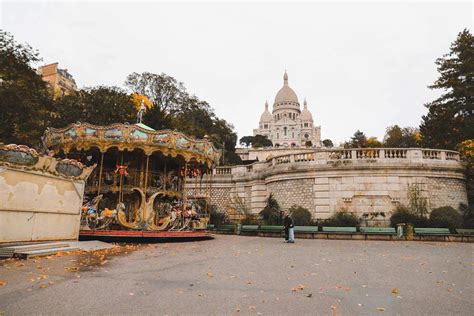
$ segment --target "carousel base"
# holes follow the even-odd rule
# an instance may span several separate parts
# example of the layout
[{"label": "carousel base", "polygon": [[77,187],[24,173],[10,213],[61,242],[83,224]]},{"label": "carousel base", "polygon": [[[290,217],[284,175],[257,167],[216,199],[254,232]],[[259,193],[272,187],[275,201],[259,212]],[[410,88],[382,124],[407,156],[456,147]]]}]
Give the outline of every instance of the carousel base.
[{"label": "carousel base", "polygon": [[122,230],[81,230],[79,234],[79,241],[88,240],[97,240],[109,242],[128,242],[145,243],[168,242],[182,242],[204,240],[209,239],[213,239],[213,234],[205,231],[144,231]]}]

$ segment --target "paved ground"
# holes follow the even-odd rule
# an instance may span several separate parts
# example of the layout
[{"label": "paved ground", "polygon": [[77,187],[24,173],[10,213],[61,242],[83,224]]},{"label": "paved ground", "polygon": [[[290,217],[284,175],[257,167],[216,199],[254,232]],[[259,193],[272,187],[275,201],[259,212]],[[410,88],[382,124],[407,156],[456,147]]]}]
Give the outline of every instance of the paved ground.
[{"label": "paved ground", "polygon": [[[118,255],[107,257],[102,252],[94,256],[74,255],[26,261],[24,266],[15,261],[0,261],[0,281],[8,283],[0,287],[0,315],[56,314],[69,315],[109,314],[230,315],[234,314],[269,315],[289,314],[294,315],[472,315],[474,308],[474,271],[473,245],[464,243],[407,242],[324,240],[297,240],[297,244],[284,244],[281,239],[217,235],[215,240],[187,243],[160,244],[144,246],[137,250],[122,248]],[[75,273],[73,267],[80,267]]]}]

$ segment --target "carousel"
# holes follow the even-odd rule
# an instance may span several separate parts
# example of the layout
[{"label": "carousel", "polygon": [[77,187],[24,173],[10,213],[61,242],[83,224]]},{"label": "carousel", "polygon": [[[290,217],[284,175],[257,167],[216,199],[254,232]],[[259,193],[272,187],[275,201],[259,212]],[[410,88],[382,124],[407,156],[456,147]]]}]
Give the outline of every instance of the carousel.
[{"label": "carousel", "polygon": [[[165,237],[191,237],[208,236],[205,231],[210,218],[208,203],[211,190],[212,170],[219,160],[220,153],[207,138],[198,140],[176,131],[166,130],[154,130],[140,122],[136,124],[114,124],[106,126],[99,126],[79,122],[60,129],[48,128],[43,137],[43,144],[50,154],[59,157],[76,160],[87,166],[98,165],[87,181],[84,194],[85,198],[82,212],[80,238],[85,239],[104,237],[140,237],[144,238]],[[188,193],[186,182],[192,180],[195,188]]]}]

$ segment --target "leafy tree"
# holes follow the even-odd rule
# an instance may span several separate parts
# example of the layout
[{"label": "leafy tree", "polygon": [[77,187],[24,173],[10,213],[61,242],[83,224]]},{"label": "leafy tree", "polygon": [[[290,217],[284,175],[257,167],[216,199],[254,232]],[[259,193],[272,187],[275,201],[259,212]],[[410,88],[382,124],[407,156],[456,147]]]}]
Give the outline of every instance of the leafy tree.
[{"label": "leafy tree", "polygon": [[399,125],[395,125],[387,127],[386,132],[384,138],[384,147],[401,148],[411,148],[420,146],[420,134],[418,129],[410,127],[401,128]]},{"label": "leafy tree", "polygon": [[288,211],[290,215],[294,222],[294,225],[302,226],[306,226],[311,225],[312,221],[312,216],[308,209],[305,208],[301,206],[295,205],[291,206]]},{"label": "leafy tree", "polygon": [[247,147],[252,146],[253,148],[270,147],[273,145],[271,141],[267,138],[267,136],[256,134],[258,135],[252,136],[246,136],[242,137],[239,141],[241,145],[245,145]]},{"label": "leafy tree", "polygon": [[305,142],[305,146],[308,147],[312,147],[313,145],[313,143],[309,140]]},{"label": "leafy tree", "polygon": [[463,141],[458,147],[459,153],[460,151],[461,159],[465,162],[466,168],[466,185],[469,205],[474,208],[474,139]]},{"label": "leafy tree", "polygon": [[98,86],[93,88],[84,89],[58,99],[55,103],[55,116],[52,122],[54,127],[62,127],[73,122],[80,121],[98,125],[106,125],[114,123],[133,122],[136,116],[136,110],[133,101],[125,91],[119,88],[115,87]]},{"label": "leafy tree", "polygon": [[436,60],[437,69],[440,75],[433,85],[428,88],[433,89],[443,89],[445,92],[441,97],[425,105],[428,109],[428,113],[422,117],[422,122],[420,128],[422,136],[422,143],[424,147],[448,149],[455,149],[462,142],[469,139],[474,139],[474,122],[473,118],[474,114],[473,106],[474,100],[474,83],[473,79],[474,67],[474,38],[467,28],[459,33],[456,40],[452,43],[449,53]]},{"label": "leafy tree", "polygon": [[276,225],[281,224],[281,210],[280,206],[278,202],[271,193],[267,200],[266,206],[264,208],[259,214],[262,218],[263,221],[268,225]]},{"label": "leafy tree", "polygon": [[367,138],[364,133],[359,130],[357,130],[351,138],[351,140],[350,141],[345,143],[344,146],[346,148],[366,148],[367,146]]},{"label": "leafy tree", "polygon": [[367,147],[372,148],[378,148],[382,147],[382,143],[376,138],[378,137],[369,137],[367,140]]},{"label": "leafy tree", "polygon": [[424,197],[421,189],[419,184],[415,183],[410,185],[409,183],[407,193],[409,201],[409,208],[411,212],[415,215],[420,218],[426,218],[428,213],[428,198]]},{"label": "leafy tree", "polygon": [[467,205],[462,203],[460,205],[460,209],[463,220],[463,227],[473,229],[474,227],[474,207],[471,203],[471,205]]},{"label": "leafy tree", "polygon": [[332,141],[333,140],[327,139],[326,139],[322,141],[324,147],[329,148],[335,147],[334,146],[334,145]]},{"label": "leafy tree", "polygon": [[48,125],[50,119],[52,104],[52,93],[47,85],[31,66],[40,60],[38,52],[33,50],[28,44],[21,44],[17,43],[12,35],[4,31],[0,30],[0,123],[0,142],[9,143],[25,144],[30,146],[39,147],[42,134]]}]

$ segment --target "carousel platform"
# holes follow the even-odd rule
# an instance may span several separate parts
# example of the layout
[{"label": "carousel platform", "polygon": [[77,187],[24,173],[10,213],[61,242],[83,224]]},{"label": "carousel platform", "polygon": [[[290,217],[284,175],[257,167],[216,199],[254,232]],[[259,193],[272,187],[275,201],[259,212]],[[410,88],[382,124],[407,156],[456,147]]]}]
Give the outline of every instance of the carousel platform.
[{"label": "carousel platform", "polygon": [[205,231],[145,231],[123,230],[81,230],[79,234],[79,241],[88,240],[97,240],[111,242],[132,242],[143,243],[166,242],[180,242],[204,240],[209,239],[213,239],[213,234]]}]

